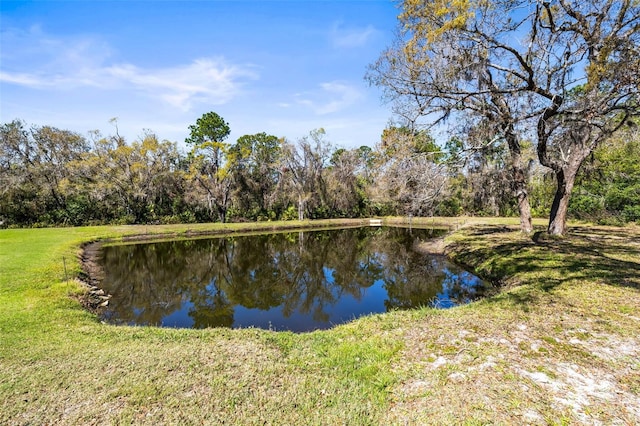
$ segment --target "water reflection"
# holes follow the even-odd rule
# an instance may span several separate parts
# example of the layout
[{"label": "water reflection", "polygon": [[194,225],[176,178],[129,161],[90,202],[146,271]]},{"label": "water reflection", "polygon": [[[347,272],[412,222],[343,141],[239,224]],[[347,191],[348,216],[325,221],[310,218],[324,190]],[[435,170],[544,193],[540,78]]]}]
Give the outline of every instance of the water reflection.
[{"label": "water reflection", "polygon": [[448,307],[477,298],[482,289],[480,280],[440,257],[426,256],[413,250],[415,243],[433,237],[433,231],[397,228],[357,228],[340,230],[277,234],[107,246],[102,248],[102,263],[105,278],[102,287],[113,296],[104,316],[107,320],[118,323],[196,328],[213,327],[255,327],[301,331],[327,328],[366,314],[428,305]]}]

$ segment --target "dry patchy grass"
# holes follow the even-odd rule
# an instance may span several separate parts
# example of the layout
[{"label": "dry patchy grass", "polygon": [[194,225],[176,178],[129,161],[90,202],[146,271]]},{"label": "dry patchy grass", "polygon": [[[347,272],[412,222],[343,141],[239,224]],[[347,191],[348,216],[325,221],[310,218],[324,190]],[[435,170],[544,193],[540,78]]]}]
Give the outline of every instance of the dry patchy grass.
[{"label": "dry patchy grass", "polygon": [[388,414],[389,423],[420,424],[636,424],[640,421],[640,317],[640,234],[637,228],[573,228],[567,238],[554,239],[538,234],[532,239],[518,233],[515,227],[471,226],[450,237],[446,249],[451,257],[502,283],[502,293],[473,305],[444,312],[426,311],[407,321],[404,333],[405,349],[395,365],[402,382],[394,389],[394,402]]}]

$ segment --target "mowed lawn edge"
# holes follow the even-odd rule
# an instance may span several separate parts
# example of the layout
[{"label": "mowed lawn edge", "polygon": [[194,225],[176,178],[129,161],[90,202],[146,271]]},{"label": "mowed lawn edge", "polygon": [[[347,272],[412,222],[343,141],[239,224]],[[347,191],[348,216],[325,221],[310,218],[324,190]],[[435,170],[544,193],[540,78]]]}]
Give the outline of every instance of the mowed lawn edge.
[{"label": "mowed lawn edge", "polygon": [[[179,423],[276,424],[426,424],[525,421],[547,423],[638,420],[638,309],[638,228],[577,228],[564,240],[519,235],[514,219],[444,219],[412,220],[416,227],[443,225],[460,229],[445,239],[444,250],[455,260],[504,285],[505,289],[490,299],[448,311],[423,310],[370,316],[328,331],[298,334],[252,330],[176,330],[147,327],[119,327],[103,324],[74,300],[84,289],[75,279],[79,271],[78,255],[81,244],[100,239],[150,234],[178,236],[214,232],[240,232],[312,226],[340,226],[359,223],[347,221],[290,223],[99,227],[0,231],[0,397],[0,424],[175,424]],[[608,271],[605,263],[612,260],[627,270]],[[570,274],[572,269],[594,272]],[[529,263],[538,261],[538,273]]]}]

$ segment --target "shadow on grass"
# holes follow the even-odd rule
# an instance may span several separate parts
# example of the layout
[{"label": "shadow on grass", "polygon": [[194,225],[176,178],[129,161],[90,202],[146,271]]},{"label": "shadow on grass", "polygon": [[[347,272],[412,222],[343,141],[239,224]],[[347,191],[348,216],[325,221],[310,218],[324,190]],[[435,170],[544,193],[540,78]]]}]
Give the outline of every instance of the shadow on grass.
[{"label": "shadow on grass", "polygon": [[508,232],[510,232],[518,229],[516,227],[502,226],[494,225],[496,226],[486,225],[480,225],[469,228],[468,233],[466,234],[476,236],[486,235],[490,235]]},{"label": "shadow on grass", "polygon": [[[548,236],[544,231],[536,232],[532,238],[521,234],[516,228],[499,226],[482,225],[473,227],[463,231],[465,238],[451,247],[449,254],[457,261],[500,288],[507,284],[528,284],[547,293],[564,282],[587,280],[607,285],[640,289],[640,234],[630,228],[570,228],[567,236],[560,238]],[[515,292],[506,295],[515,303],[522,304],[533,302],[536,297],[531,291]]]}]

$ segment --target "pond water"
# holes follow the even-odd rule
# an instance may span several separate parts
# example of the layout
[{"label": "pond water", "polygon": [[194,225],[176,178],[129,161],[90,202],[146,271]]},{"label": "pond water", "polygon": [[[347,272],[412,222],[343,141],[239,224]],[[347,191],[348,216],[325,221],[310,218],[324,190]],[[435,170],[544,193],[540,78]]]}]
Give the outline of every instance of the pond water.
[{"label": "pond water", "polygon": [[446,308],[477,299],[486,287],[481,280],[439,256],[426,255],[414,250],[417,243],[437,236],[438,231],[420,229],[363,227],[337,230],[296,232],[145,243],[104,245],[99,254],[104,276],[101,286],[112,297],[102,317],[111,323],[186,328],[227,327],[238,328],[249,327],[300,332],[328,328],[367,314],[427,306]]}]

